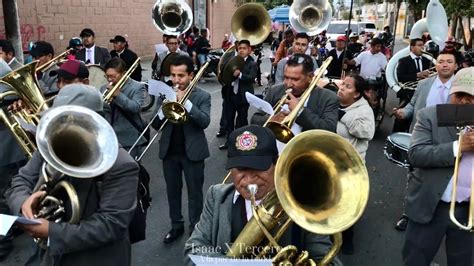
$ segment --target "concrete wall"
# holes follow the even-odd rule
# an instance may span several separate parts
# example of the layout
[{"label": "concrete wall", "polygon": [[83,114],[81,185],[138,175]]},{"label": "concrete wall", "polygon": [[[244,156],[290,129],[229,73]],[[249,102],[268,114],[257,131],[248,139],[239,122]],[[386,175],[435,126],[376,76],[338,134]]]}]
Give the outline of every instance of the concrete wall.
[{"label": "concrete wall", "polygon": [[[21,25],[22,43],[25,51],[29,42],[40,40],[51,42],[58,52],[63,50],[67,47],[69,39],[78,35],[83,28],[88,27],[92,28],[96,34],[96,44],[112,49],[109,39],[116,35],[126,36],[131,49],[141,56],[152,56],[154,52],[154,44],[160,43],[162,34],[153,25],[151,18],[151,10],[156,0],[17,0]],[[219,47],[225,32],[230,32],[230,19],[235,7],[232,0],[213,0],[207,4],[209,8],[208,15],[209,28],[211,32],[211,42],[214,47]],[[0,17],[0,39],[5,39],[3,16]]]}]

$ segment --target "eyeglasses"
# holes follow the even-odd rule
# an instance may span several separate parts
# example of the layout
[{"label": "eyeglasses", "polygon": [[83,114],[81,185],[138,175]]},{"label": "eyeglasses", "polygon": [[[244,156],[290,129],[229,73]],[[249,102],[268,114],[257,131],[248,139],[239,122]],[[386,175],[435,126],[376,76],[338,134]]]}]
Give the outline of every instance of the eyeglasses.
[{"label": "eyeglasses", "polygon": [[121,77],[120,73],[119,75],[104,75],[105,78],[109,80],[109,79],[114,80],[115,80]]}]

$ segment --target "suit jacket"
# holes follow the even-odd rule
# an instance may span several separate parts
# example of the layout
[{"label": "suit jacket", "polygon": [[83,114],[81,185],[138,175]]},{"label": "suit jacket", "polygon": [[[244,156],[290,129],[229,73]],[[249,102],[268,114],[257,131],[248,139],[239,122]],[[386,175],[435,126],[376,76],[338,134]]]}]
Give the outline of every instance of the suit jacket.
[{"label": "suit jacket", "polygon": [[15,70],[23,66],[24,65],[15,58],[13,58],[13,59],[10,63],[9,65],[12,70]]},{"label": "suit jacket", "polygon": [[415,222],[423,224],[428,223],[433,219],[433,215],[438,204],[453,174],[454,170],[455,155],[453,149],[453,142],[457,140],[457,130],[453,127],[437,127],[437,121],[436,106],[432,106],[421,109],[417,114],[417,122],[413,130],[410,147],[408,153],[411,166],[416,169],[410,173],[410,178],[408,183],[406,211],[409,218]]},{"label": "suit jacket", "polygon": [[[288,57],[282,59],[278,62],[277,67],[275,74],[275,84],[280,84],[284,82],[284,69],[286,64],[288,60]],[[311,56],[313,63],[313,71],[314,71],[319,68],[319,66],[315,58],[316,57]]]},{"label": "suit jacket", "polygon": [[[114,50],[110,51],[110,54],[111,58],[118,57],[122,59],[126,64],[129,69],[137,59],[138,57],[136,53],[127,48],[126,47],[120,55]],[[140,82],[142,79],[142,68],[140,63],[138,63],[138,65],[134,72],[132,73],[130,77],[135,80]]]},{"label": "suit jacket", "polygon": [[[188,100],[193,104],[192,108],[190,112],[188,112],[188,121],[183,124],[183,128],[185,143],[185,149],[187,158],[192,161],[200,161],[205,159],[210,156],[206,137],[204,131],[209,126],[210,120],[211,96],[208,92],[198,88],[196,86],[191,93]],[[174,124],[167,122],[162,131],[162,134],[160,139],[159,158],[164,159],[168,152],[170,145],[173,128]],[[157,117],[152,124],[155,129],[158,129],[166,119],[161,120]],[[157,105],[155,109],[155,113],[159,111],[163,102],[161,98],[157,97]]]},{"label": "suit jacket", "polygon": [[[120,147],[118,156],[111,169],[102,175],[101,182],[95,178],[81,179],[66,177],[74,187],[78,195],[81,211],[79,224],[59,223],[49,222],[49,246],[34,265],[53,265],[53,259],[56,265],[130,265],[130,243],[128,237],[128,226],[135,212],[137,194],[138,173],[139,169],[137,164],[124,149]],[[39,153],[35,152],[32,158],[25,166],[20,169],[19,174],[13,178],[11,187],[6,194],[10,208],[15,215],[21,215],[21,205],[32,193],[35,185],[38,181],[41,170],[43,159]]]},{"label": "suit jacket", "polygon": [[[110,54],[107,48],[100,47],[96,45],[95,44],[94,52],[94,56],[95,64],[99,65],[103,68],[105,68],[105,66],[111,58]],[[85,52],[86,54],[86,48],[84,48],[77,52],[76,57],[76,59],[84,62],[86,61],[86,57]]]},{"label": "suit jacket", "polygon": [[[338,119],[338,113],[339,101],[337,95],[333,92],[326,89],[316,88],[312,91],[308,100],[307,107],[304,107],[302,112],[296,119],[296,123],[301,126],[303,131],[314,129],[321,129],[336,132],[336,130]],[[280,100],[285,93],[285,86],[282,84],[271,87],[264,99],[273,106]],[[254,114],[251,120],[253,124],[263,125],[268,118],[268,115],[261,111]]]},{"label": "suit jacket", "polygon": [[[235,188],[233,184],[218,184],[210,187],[207,193],[206,200],[201,217],[192,234],[185,244],[184,251],[186,265],[194,265],[190,259],[188,255],[196,255],[214,257],[224,257],[231,245],[231,215],[233,204],[233,197],[235,192]],[[302,249],[308,251],[310,257],[318,261],[325,255],[332,245],[328,236],[317,235],[309,232],[303,229],[299,237],[302,241]],[[279,242],[283,246],[297,243],[291,243],[292,235],[293,231],[290,227],[283,235]],[[342,265],[337,256],[330,265]]]},{"label": "suit jacket", "polygon": [[[105,116],[110,122],[117,136],[119,143],[126,148],[131,147],[141,133],[141,131],[137,130],[131,122],[125,117],[124,112],[138,125],[142,128],[144,128],[144,123],[140,115],[142,105],[145,99],[145,84],[134,80],[129,77],[121,89],[121,92],[113,101],[109,107],[104,108]],[[142,144],[146,141],[142,137],[138,144]],[[101,92],[105,92],[106,84],[101,88]]]},{"label": "suit jacket", "polygon": [[[328,56],[332,56],[334,58],[333,59],[327,69],[328,72],[326,76],[340,78],[342,73],[342,69],[344,53],[343,51],[338,58],[336,49],[331,49],[333,50],[329,51]],[[353,59],[353,55],[347,48],[345,58],[349,59],[347,60],[351,60]]]},{"label": "suit jacket", "polygon": [[417,87],[414,95],[411,100],[409,104],[408,104],[402,109],[405,115],[405,119],[412,119],[409,131],[411,132],[416,122],[416,115],[418,111],[426,106],[426,101],[429,94],[431,88],[437,76],[433,76],[435,77],[428,78],[420,82]]},{"label": "suit jacket", "polygon": [[[163,62],[163,61],[169,53],[170,52],[166,51],[161,53],[156,56],[156,63],[155,61],[151,64],[153,64],[152,68],[155,69],[156,74],[161,77],[161,66]],[[181,50],[177,50],[177,54],[189,56],[189,54]]]},{"label": "suit jacket", "polygon": [[[241,71],[241,75],[240,79],[236,79],[235,81],[238,81],[238,90],[237,94],[243,104],[248,104],[245,94],[247,92],[254,94],[254,91],[253,84],[257,74],[257,65],[252,56],[248,56],[245,62],[244,68]],[[230,85],[229,88],[228,92],[232,93],[233,89],[232,85]]]},{"label": "suit jacket", "polygon": [[57,75],[56,71],[60,68],[59,67],[55,65],[42,74],[41,79],[38,80],[38,83],[43,92],[44,95],[49,95],[57,93],[59,89],[57,85]]},{"label": "suit jacket", "polygon": [[[405,82],[414,81],[418,80],[416,75],[419,71],[418,70],[414,58],[413,60],[409,54],[408,56],[401,58],[398,63],[397,72],[397,77],[399,82]],[[430,68],[431,64],[430,60],[424,57],[420,57],[422,58],[422,64],[423,70],[426,70]]]}]

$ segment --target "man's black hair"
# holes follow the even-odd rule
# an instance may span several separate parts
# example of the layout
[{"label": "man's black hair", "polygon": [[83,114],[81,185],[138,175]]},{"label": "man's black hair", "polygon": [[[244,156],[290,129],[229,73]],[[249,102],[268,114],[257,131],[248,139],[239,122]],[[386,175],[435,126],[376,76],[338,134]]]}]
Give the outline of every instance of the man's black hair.
[{"label": "man's black hair", "polygon": [[296,54],[291,57],[287,61],[286,65],[292,67],[301,66],[299,65],[303,66],[303,70],[304,74],[309,74],[307,73],[313,72],[314,66],[314,64],[311,56],[304,54]]},{"label": "man's black hair", "polygon": [[186,55],[178,55],[171,60],[170,65],[171,66],[178,66],[185,65],[186,67],[186,72],[189,74],[193,72],[194,70],[194,64],[192,58]]}]

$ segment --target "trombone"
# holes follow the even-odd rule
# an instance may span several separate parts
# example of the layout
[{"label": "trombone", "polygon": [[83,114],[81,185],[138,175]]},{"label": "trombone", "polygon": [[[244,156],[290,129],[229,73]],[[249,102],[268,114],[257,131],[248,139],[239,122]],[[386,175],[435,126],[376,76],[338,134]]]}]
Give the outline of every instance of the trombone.
[{"label": "trombone", "polygon": [[140,57],[138,57],[132,65],[123,75],[117,83],[110,89],[106,88],[106,89],[103,94],[103,101],[108,104],[110,104],[113,100],[113,94],[122,87],[130,76],[135,70],[138,66],[140,61]]},{"label": "trombone", "polygon": [[75,49],[71,48],[69,49],[68,49],[59,55],[53,58],[44,64],[38,67],[37,67],[36,71],[39,72],[45,72],[55,65],[59,63],[66,57]]},{"label": "trombone", "polygon": [[469,210],[468,221],[467,225],[464,225],[459,222],[455,216],[455,210],[456,206],[455,205],[457,197],[457,185],[459,174],[459,166],[462,154],[461,151],[462,139],[464,134],[468,131],[472,130],[472,128],[468,126],[460,131],[458,141],[458,149],[455,162],[453,179],[452,182],[452,187],[451,200],[450,205],[449,214],[451,221],[461,229],[468,231],[473,232],[474,208],[474,191],[472,185],[471,188]]},{"label": "trombone", "polygon": [[[200,69],[195,76],[186,89],[185,94],[182,99],[177,102],[169,101],[164,101],[161,107],[163,113],[166,119],[165,120],[155,134],[150,140],[148,144],[145,148],[143,152],[136,159],[135,157],[136,161],[140,161],[163,129],[168,121],[176,124],[180,124],[186,122],[188,118],[188,114],[184,106],[185,102],[190,96],[193,89],[204,73],[210,62],[206,62]],[[159,111],[157,111],[145,128],[139,136],[128,152],[130,154],[136,146],[140,140],[145,134],[152,124],[155,119],[159,116]]]}]

